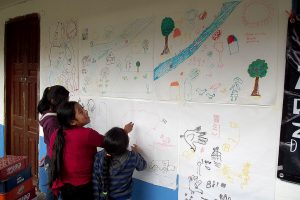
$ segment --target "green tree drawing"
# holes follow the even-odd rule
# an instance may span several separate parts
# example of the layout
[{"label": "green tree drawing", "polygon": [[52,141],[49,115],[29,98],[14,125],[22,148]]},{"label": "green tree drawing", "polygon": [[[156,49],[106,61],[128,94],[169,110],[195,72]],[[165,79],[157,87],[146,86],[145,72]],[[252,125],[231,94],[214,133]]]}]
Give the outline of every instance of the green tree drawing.
[{"label": "green tree drawing", "polygon": [[255,82],[253,91],[252,92],[251,96],[260,96],[259,91],[259,78],[265,77],[267,73],[268,66],[265,60],[257,59],[250,64],[248,68],[248,75],[249,73],[250,77],[255,78]]},{"label": "green tree drawing", "polygon": [[168,37],[170,33],[174,30],[175,26],[174,20],[173,19],[169,17],[165,17],[162,21],[161,26],[161,30],[162,34],[165,38],[165,44],[163,52],[162,51],[161,55],[166,54],[168,54],[170,52],[168,46]]},{"label": "green tree drawing", "polygon": [[138,61],[136,62],[137,72],[139,72],[140,64],[140,62]]}]

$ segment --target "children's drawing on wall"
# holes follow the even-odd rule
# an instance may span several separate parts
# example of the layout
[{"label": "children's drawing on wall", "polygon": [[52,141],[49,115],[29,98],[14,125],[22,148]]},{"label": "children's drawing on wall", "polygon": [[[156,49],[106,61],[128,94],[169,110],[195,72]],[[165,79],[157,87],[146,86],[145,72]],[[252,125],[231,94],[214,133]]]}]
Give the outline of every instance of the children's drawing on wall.
[{"label": "children's drawing on wall", "polygon": [[248,73],[250,77],[255,78],[255,81],[253,90],[251,94],[251,96],[261,96],[259,92],[259,78],[262,78],[266,76],[268,68],[268,64],[264,61],[266,60],[257,59],[250,64],[248,68]]},{"label": "children's drawing on wall", "polygon": [[[192,8],[183,7],[181,11],[166,13],[161,16],[152,16],[128,19],[108,20],[97,21],[98,26],[94,26],[95,21],[82,22],[80,33],[74,34],[74,26],[68,26],[66,39],[80,34],[79,49],[79,79],[80,93],[87,95],[144,99],[156,99],[170,101],[182,101],[239,104],[259,104],[268,105],[272,103],[276,96],[276,90],[273,86],[277,72],[276,68],[269,68],[268,76],[260,90],[261,98],[251,98],[248,90],[251,84],[248,80],[249,75],[241,68],[246,62],[260,56],[258,52],[266,52],[264,59],[268,61],[268,66],[275,66],[276,51],[269,51],[265,49],[276,49],[271,46],[277,43],[273,41],[272,30],[276,30],[276,24],[272,17],[274,13],[274,5],[268,0],[246,0],[244,1],[232,1],[226,2],[212,1],[209,5],[199,2]],[[62,66],[63,60],[71,61],[67,58],[62,60],[62,56],[55,56],[59,59],[50,61],[57,66]],[[72,50],[66,51],[58,49],[56,54],[67,56],[72,54]],[[195,69],[201,73],[193,79],[189,78],[188,74]],[[241,88],[241,82],[231,81],[237,77],[244,81]],[[218,88],[210,89],[216,84],[221,84]],[[59,40],[53,40],[53,46],[57,44]],[[231,27],[239,27],[244,26],[245,30]],[[255,27],[251,26],[258,23]]]},{"label": "children's drawing on wall", "polygon": [[239,51],[238,38],[237,40],[236,36],[232,35],[230,35],[227,37],[227,41],[229,53],[231,55],[238,53]]},{"label": "children's drawing on wall", "polygon": [[220,68],[223,68],[224,66],[222,59],[223,52],[224,50],[222,38],[223,34],[222,36],[222,31],[223,30],[219,29],[218,30],[214,32],[212,36],[212,40],[214,41],[213,47],[216,52],[217,52],[218,56],[218,62],[217,66]]},{"label": "children's drawing on wall", "polygon": [[213,160],[216,167],[220,167],[221,166],[222,158],[222,154],[219,150],[219,147],[215,147],[214,149],[213,147],[213,151],[211,155],[211,159]]},{"label": "children's drawing on wall", "polygon": [[223,68],[224,66],[223,62],[222,61],[222,56],[224,48],[223,46],[223,42],[219,41],[215,41],[214,44],[214,48],[215,50],[218,54],[219,59],[218,60],[218,66],[219,68]]},{"label": "children's drawing on wall", "polygon": [[168,36],[171,34],[175,27],[174,21],[173,19],[169,17],[166,17],[162,20],[161,25],[161,32],[165,39],[164,46],[164,48],[161,54],[161,55],[168,54],[170,51],[168,45]]},{"label": "children's drawing on wall", "polygon": [[187,76],[184,82],[184,98],[186,101],[190,101],[192,100],[193,92],[193,88],[192,81],[198,78],[200,73],[200,70],[197,68],[193,68],[187,75]]},{"label": "children's drawing on wall", "polygon": [[246,39],[246,43],[250,44],[254,44],[261,43],[264,39],[268,37],[268,32],[265,28],[270,26],[273,23],[274,19],[275,12],[272,1],[262,0],[247,0],[243,6],[243,12],[241,19],[243,27],[244,25],[247,29],[245,35]]},{"label": "children's drawing on wall", "polygon": [[[273,34],[277,28],[277,22],[274,18],[276,6],[271,0],[236,0],[226,1],[212,0],[208,2],[196,0],[187,0],[175,10],[154,11],[152,16],[147,15],[143,16],[124,10],[124,17],[99,19],[88,18],[58,22],[49,28],[49,56],[50,70],[47,74],[50,85],[59,84],[64,85],[71,91],[79,91],[74,97],[89,113],[91,122],[88,126],[104,134],[110,127],[124,125],[130,121],[135,124],[130,136],[130,144],[137,144],[143,151],[143,156],[148,162],[148,168],[142,172],[135,172],[134,177],[152,184],[173,189],[179,188],[179,199],[190,200],[194,199],[207,200],[231,200],[235,199],[251,200],[256,199],[273,200],[272,180],[273,172],[268,165],[260,165],[265,162],[272,163],[274,157],[268,155],[274,146],[269,139],[272,135],[270,128],[272,119],[270,106],[243,106],[226,104],[272,105],[276,98],[276,81],[277,65],[276,38]],[[256,196],[250,196],[256,191],[262,191]],[[256,145],[259,136],[260,145]],[[264,57],[260,58],[263,51]]]},{"label": "children's drawing on wall", "polygon": [[197,146],[195,145],[206,145],[208,139],[204,136],[208,133],[201,131],[201,126],[199,126],[192,130],[186,130],[184,134],[179,136],[181,137],[179,138],[183,138],[193,151],[196,151]]},{"label": "children's drawing on wall", "polygon": [[240,79],[242,78],[236,77],[233,79],[233,83],[229,89],[231,91],[230,96],[230,100],[233,101],[237,101],[239,94],[239,92],[242,88],[243,81]]},{"label": "children's drawing on wall", "polygon": [[170,165],[170,164],[169,160],[153,160],[149,165],[149,170],[151,170],[155,173],[159,175],[161,174],[165,174],[169,172],[170,171],[171,171],[175,172],[177,169],[177,167],[173,165]]},{"label": "children's drawing on wall", "polygon": [[216,92],[210,87],[208,88],[201,89],[199,88],[196,89],[196,93],[197,95],[206,97],[208,99],[212,99],[216,96]]},{"label": "children's drawing on wall", "polygon": [[107,97],[115,97],[138,98],[147,99],[151,98],[152,92],[152,84],[153,50],[153,17],[147,17],[129,20],[122,22],[118,21],[109,23],[108,21],[103,22],[96,27],[86,24],[82,34],[84,34],[88,28],[88,39],[79,41],[81,46],[80,55],[82,61],[89,57],[89,62],[80,66],[80,71],[85,73],[80,73],[80,87],[85,95],[95,95]]},{"label": "children's drawing on wall", "polygon": [[181,32],[180,28],[175,28],[173,32],[173,37],[174,39],[181,36]]},{"label": "children's drawing on wall", "polygon": [[180,85],[178,81],[174,81],[170,83],[169,86],[169,90],[170,100],[179,100],[180,98]]},{"label": "children's drawing on wall", "polygon": [[[195,165],[192,167],[196,169],[193,174],[187,177],[186,181],[188,185],[186,186],[186,190],[183,195],[185,199],[208,199],[215,200],[218,196],[226,194],[226,188],[227,184],[225,181],[221,180],[213,175],[210,176],[212,177],[206,176],[221,168],[222,163],[221,154],[219,151],[219,147],[215,147],[211,154],[211,158],[199,158]],[[215,194],[213,195],[210,194],[215,192]]]},{"label": "children's drawing on wall", "polygon": [[[267,177],[263,182],[257,181],[261,176],[266,177],[265,173],[272,174],[268,168],[261,168],[261,162],[265,162],[264,160],[268,150],[262,145],[254,146],[257,141],[257,135],[252,133],[255,131],[261,132],[261,128],[253,127],[253,123],[259,123],[270,111],[261,112],[257,113],[258,110],[250,112],[251,108],[233,108],[232,106],[200,105],[190,104],[183,108],[179,130],[181,131],[179,142],[179,199],[202,199],[213,200],[223,198],[226,196],[232,199],[238,199],[245,198],[248,200],[253,200],[253,196],[246,197],[242,196],[246,193],[250,194],[255,190],[265,186],[270,181]],[[259,198],[271,200],[274,197],[272,192],[265,191]],[[261,139],[268,144],[270,135]],[[195,128],[186,128],[188,126]]]},{"label": "children's drawing on wall", "polygon": [[[152,182],[155,184],[173,188],[175,185],[177,170],[177,163],[176,158],[172,155],[171,151],[177,152],[177,141],[174,137],[174,133],[169,132],[173,128],[169,127],[174,119],[161,116],[152,111],[142,109],[144,110],[136,110],[128,111],[134,113],[135,119],[135,125],[142,124],[142,119],[147,119],[149,123],[146,128],[144,124],[139,131],[134,132],[132,136],[135,140],[138,145],[144,150],[145,156],[149,164],[146,171],[143,173],[137,173],[136,177]],[[164,152],[164,155],[156,155],[160,152]],[[145,136],[147,138],[145,141]]]},{"label": "children's drawing on wall", "polygon": [[[250,98],[248,89],[250,86],[248,79],[249,75],[243,71],[243,65],[253,59],[254,56],[259,57],[259,52],[267,52],[264,59],[268,61],[269,66],[276,62],[276,53],[273,49],[274,39],[270,30],[275,30],[276,26],[275,20],[268,17],[274,15],[274,8],[270,0],[246,0],[244,1],[230,1],[225,3],[217,2],[211,2],[211,6],[199,4],[199,8],[195,7],[182,12],[168,13],[161,17],[162,21],[158,20],[155,25],[154,63],[153,76],[155,94],[159,100],[174,101],[182,101],[237,104],[259,104],[268,105],[275,101],[276,91],[272,85],[275,84],[277,70],[272,68],[268,75],[260,92],[264,94],[258,98]],[[246,29],[232,28],[233,27],[244,27],[245,24],[241,18],[247,18],[249,23],[254,20],[264,20],[264,26],[251,27],[247,25]],[[201,72],[197,78],[192,80],[185,77],[194,68]],[[245,36],[249,34],[254,34],[259,43],[249,43]],[[180,91],[179,96],[170,95],[170,89],[176,81],[176,91]],[[219,83],[219,88],[212,89],[210,88]],[[162,34],[165,38],[165,43],[162,42]],[[167,37],[172,33],[174,37]],[[238,76],[240,80],[234,79]],[[161,55],[156,52],[161,52],[163,48]]]},{"label": "children's drawing on wall", "polygon": [[104,68],[100,68],[100,74],[98,82],[99,89],[99,93],[102,94],[104,94],[108,92],[108,90],[110,82],[109,76],[110,74],[110,68],[108,67],[102,67]]},{"label": "children's drawing on wall", "polygon": [[237,182],[240,186],[242,188],[247,187],[249,184],[251,177],[250,178],[251,168],[251,163],[247,162],[248,163],[243,163],[241,169],[240,169],[237,171],[232,170],[230,166],[226,165],[225,164],[222,168],[223,177],[224,176],[230,184],[231,183]]},{"label": "children's drawing on wall", "polygon": [[179,54],[174,56],[159,64],[154,68],[154,74],[153,79],[156,80],[160,78],[176,68],[183,62],[196,52],[202,45],[206,39],[218,29],[228,17],[235,8],[239,3],[238,1],[234,1],[224,4],[224,5],[216,18],[203,32],[199,34],[195,40],[182,50]]},{"label": "children's drawing on wall", "polygon": [[71,20],[67,21],[58,21],[56,24],[49,27],[49,43],[50,41],[49,64],[50,66],[48,75],[49,75],[48,79],[50,85],[55,85],[57,84],[65,86],[69,91],[73,92],[79,89],[78,70],[78,65],[77,61],[78,57],[78,29],[77,20]]},{"label": "children's drawing on wall", "polygon": [[[194,40],[186,41],[180,43],[175,46],[181,46],[185,45],[185,47],[178,49],[172,50],[173,54],[172,57],[164,61],[160,61],[161,63],[156,66],[154,70],[154,81],[159,81],[157,89],[162,91],[158,91],[159,95],[162,93],[166,94],[162,89],[162,85],[165,81],[169,81],[167,75],[168,74],[172,75],[173,78],[175,74],[170,72],[176,69],[182,63],[182,68],[186,69],[183,62],[188,59],[196,60],[196,57],[200,56],[198,49],[202,46],[205,41],[212,35],[211,40],[215,41],[213,43],[212,48],[218,55],[218,63],[214,64],[222,68],[223,66],[222,58],[223,48],[223,42],[219,41],[222,34],[222,32],[219,28],[226,19],[238,4],[238,2],[234,2],[236,3],[226,4],[220,12],[218,17],[209,23],[206,19],[206,25],[204,29],[196,35]],[[194,24],[200,26],[199,22],[203,22],[207,15],[207,12],[201,14],[205,15],[199,18],[198,25],[196,20],[194,20],[198,18],[193,16],[201,15],[194,9],[188,11],[182,20],[178,15],[180,21],[178,26],[182,26],[186,28],[182,29],[188,32],[192,32],[192,28],[187,24]],[[182,86],[186,91],[182,94],[184,94],[184,99],[190,101],[195,101],[196,90],[199,90],[196,86],[191,93],[191,88],[193,88],[189,80],[182,80]],[[214,95],[212,94],[207,94],[211,99]],[[186,21],[186,26],[182,25],[184,20]],[[200,67],[202,63],[198,62],[197,66]],[[162,98],[169,98],[162,94]],[[173,17],[177,25],[176,19],[178,20],[174,17]],[[198,83],[200,80],[196,81],[193,81]]]},{"label": "children's drawing on wall", "polygon": [[226,138],[225,137],[222,146],[222,150],[224,153],[228,153],[233,151],[233,150],[239,146],[240,142],[241,135],[240,130],[239,124],[237,122],[231,121],[230,121],[228,126],[226,127],[227,131]]},{"label": "children's drawing on wall", "polygon": [[172,112],[176,109],[176,105],[155,103],[137,102],[114,100],[110,106],[110,107],[119,108],[110,112],[113,127],[116,124],[124,124],[126,120],[134,121],[134,128],[130,136],[130,144],[137,144],[143,151],[143,156],[147,161],[148,165],[146,170],[142,172],[136,172],[133,177],[149,182],[153,184],[175,189],[178,165],[178,158],[177,154],[178,150],[178,140],[177,136],[178,120],[178,116]]},{"label": "children's drawing on wall", "polygon": [[244,25],[253,28],[261,27],[262,26],[266,26],[271,23],[275,13],[274,8],[272,5],[273,1],[259,0],[248,0],[243,4],[242,9],[242,18],[241,18]]}]

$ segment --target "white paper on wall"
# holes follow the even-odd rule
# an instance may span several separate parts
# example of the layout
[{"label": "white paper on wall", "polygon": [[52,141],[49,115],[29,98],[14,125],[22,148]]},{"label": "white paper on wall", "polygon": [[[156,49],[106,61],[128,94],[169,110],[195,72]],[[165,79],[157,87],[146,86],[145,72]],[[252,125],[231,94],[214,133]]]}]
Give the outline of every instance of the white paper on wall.
[{"label": "white paper on wall", "polygon": [[[162,16],[156,18],[155,25],[154,73],[155,95],[161,100],[207,102],[238,104],[256,104],[269,105],[275,102],[276,90],[274,86],[276,82],[277,72],[276,34],[277,26],[275,14],[276,6],[272,1],[249,1],[232,1],[225,3],[219,1],[199,2],[195,6],[180,12],[164,12]],[[170,26],[172,21],[175,29],[166,36],[162,34],[161,26]],[[165,22],[166,17],[170,20]],[[165,36],[168,41],[164,41]]]},{"label": "white paper on wall", "polygon": [[88,25],[88,22],[83,24],[82,36],[80,40],[80,85],[81,93],[85,95],[94,95],[108,97],[113,97],[136,98],[148,99],[152,98],[151,90],[152,90],[153,44],[153,25],[154,17],[145,17],[136,19],[121,21],[122,19],[110,22],[109,20],[103,22],[98,26]]},{"label": "white paper on wall", "polygon": [[[229,1],[223,6],[224,1],[213,0],[208,2],[193,0],[188,0],[174,5],[159,4],[163,9],[141,7],[139,12],[145,11],[145,15],[136,17],[134,12],[125,9],[117,19],[107,13],[105,18],[96,16],[75,20],[63,20],[49,27],[49,67],[41,75],[42,80],[47,79],[49,85],[60,84],[66,86],[72,93],[73,97],[88,109],[91,119],[89,126],[103,134],[113,126],[123,127],[127,123],[131,121],[135,123],[134,129],[130,136],[131,144],[136,143],[144,150],[144,155],[148,163],[146,171],[134,174],[135,177],[153,184],[174,189],[179,167],[179,199],[199,199],[220,200],[239,199],[272,200],[274,191],[277,141],[272,136],[272,122],[277,121],[270,108],[245,107],[225,105],[232,104],[273,105],[276,97],[277,59],[276,45],[277,37],[277,4],[269,0],[257,0]],[[168,34],[167,41],[161,30],[164,18],[174,22],[174,27]],[[181,148],[178,153],[178,140]],[[260,72],[255,76],[256,71]]]},{"label": "white paper on wall", "polygon": [[110,108],[116,108],[110,111],[111,119],[111,126],[117,126],[124,125],[130,121],[134,122],[134,128],[130,136],[130,144],[136,144],[143,150],[142,154],[147,162],[147,169],[141,172],[135,172],[134,177],[151,183],[157,185],[174,189],[176,188],[176,181],[178,164],[177,163],[178,158],[177,147],[177,139],[179,117],[179,113],[173,111],[178,109],[176,105],[165,103],[142,102],[120,101],[110,101]]},{"label": "white paper on wall", "polygon": [[49,29],[49,53],[48,57],[49,61],[49,67],[46,71],[45,75],[49,85],[62,85],[66,87],[70,92],[76,92],[79,88],[78,60],[78,50],[79,52],[78,43],[78,21],[74,19],[63,21],[57,21],[57,23],[50,26]]},{"label": "white paper on wall", "polygon": [[201,2],[191,0],[185,3],[181,10],[160,12],[155,9],[154,15],[134,18],[130,12],[127,18],[106,20],[96,19],[82,20],[80,32],[79,68],[80,92],[84,95],[146,99],[154,99],[170,101],[184,101],[241,104],[250,104],[269,105],[274,102],[276,94],[274,86],[277,75],[277,67],[276,34],[277,26],[275,15],[276,5],[269,0],[245,1],[232,1],[224,3],[219,1]]},{"label": "white paper on wall", "polygon": [[190,105],[183,108],[181,123],[180,128],[181,132],[180,139],[179,161],[180,165],[179,170],[179,199],[229,199],[270,200],[274,199],[275,178],[276,158],[276,153],[273,149],[277,149],[278,143],[272,139],[274,135],[272,130],[273,126],[272,122],[274,119],[271,115],[273,109],[267,108],[239,107],[234,106],[198,105]]}]

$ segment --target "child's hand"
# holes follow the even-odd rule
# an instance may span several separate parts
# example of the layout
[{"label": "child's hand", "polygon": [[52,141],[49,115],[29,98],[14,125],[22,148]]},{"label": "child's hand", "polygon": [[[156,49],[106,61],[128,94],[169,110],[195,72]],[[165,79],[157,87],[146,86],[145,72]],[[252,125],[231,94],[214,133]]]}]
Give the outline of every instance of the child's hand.
[{"label": "child's hand", "polygon": [[132,151],[136,152],[137,153],[142,153],[142,150],[135,144],[134,143],[131,147]]},{"label": "child's hand", "polygon": [[134,123],[130,122],[124,126],[124,129],[127,134],[131,132],[133,128]]}]

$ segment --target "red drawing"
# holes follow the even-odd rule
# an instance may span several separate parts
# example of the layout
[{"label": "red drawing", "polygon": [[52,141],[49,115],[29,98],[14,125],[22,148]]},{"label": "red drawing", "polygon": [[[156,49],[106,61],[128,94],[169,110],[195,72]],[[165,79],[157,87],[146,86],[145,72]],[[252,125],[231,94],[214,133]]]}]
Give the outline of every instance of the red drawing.
[{"label": "red drawing", "polygon": [[199,17],[198,15],[199,20],[203,20],[206,19],[207,15],[207,12],[205,11],[201,13],[200,12]]},{"label": "red drawing", "polygon": [[219,29],[215,32],[214,33],[212,36],[212,39],[216,41],[217,40],[220,38],[221,34],[221,30]]},{"label": "red drawing", "polygon": [[173,34],[173,38],[175,38],[179,36],[181,36],[181,30],[179,28],[175,28]]}]

